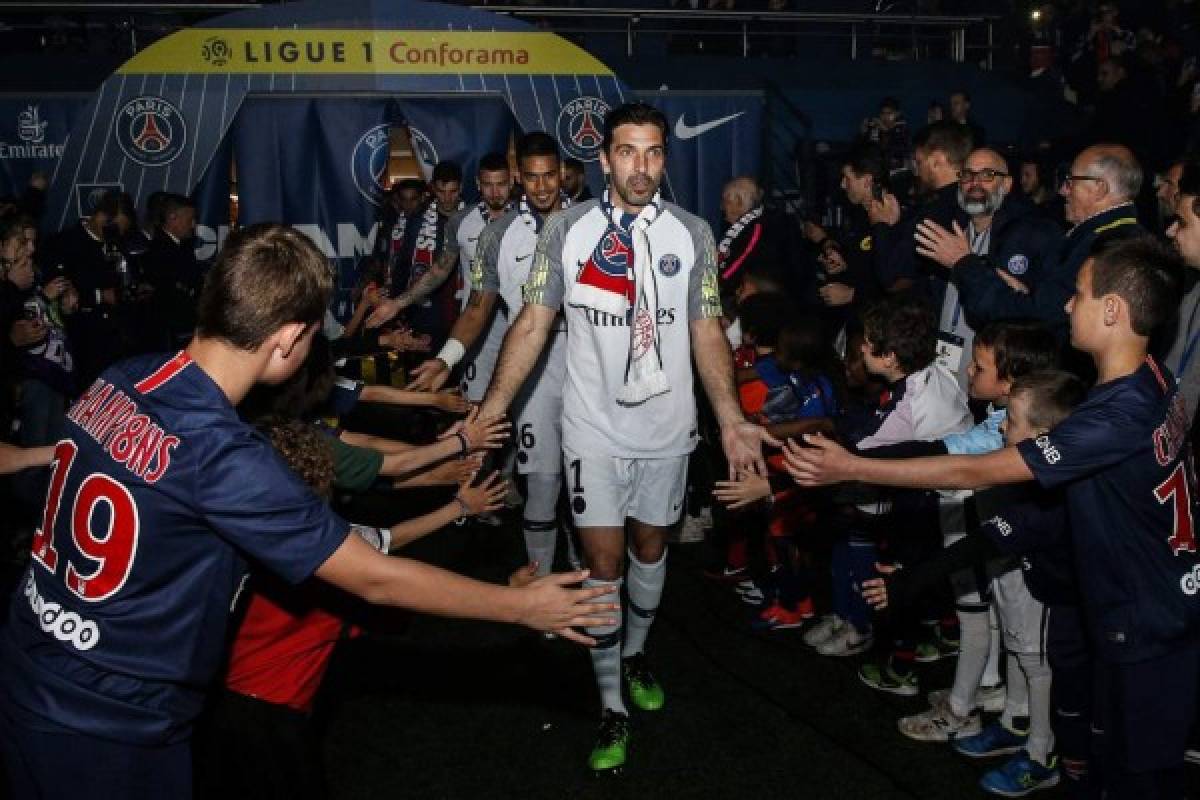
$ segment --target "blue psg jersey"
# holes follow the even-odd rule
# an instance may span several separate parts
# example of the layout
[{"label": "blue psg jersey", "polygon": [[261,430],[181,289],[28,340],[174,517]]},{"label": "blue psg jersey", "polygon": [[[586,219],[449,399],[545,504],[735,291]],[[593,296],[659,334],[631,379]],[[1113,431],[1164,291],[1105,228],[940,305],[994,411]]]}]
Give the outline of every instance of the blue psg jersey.
[{"label": "blue psg jersey", "polygon": [[66,438],[57,445],[43,520],[33,539],[31,564],[16,589],[0,644],[0,670],[8,708],[28,725],[52,731],[66,729],[137,744],[162,744],[185,738],[202,704],[204,691],[223,663],[231,607],[246,572],[246,556],[293,583],[309,577],[343,542],[349,528],[286,467],[265,438],[241,422],[220,388],[183,352],[175,357],[151,356],[128,360],[106,370],[67,413]]},{"label": "blue psg jersey", "polygon": [[1189,425],[1173,377],[1149,358],[1134,374],[1096,386],[1071,416],[1047,434],[1021,443],[1017,448],[1034,475],[1044,487],[1065,486],[1069,520],[1084,610],[1100,655],[1107,660],[1127,663],[1153,658],[1171,651],[1200,631],[1200,570],[1194,529],[1196,489],[1194,470],[1187,439]]}]

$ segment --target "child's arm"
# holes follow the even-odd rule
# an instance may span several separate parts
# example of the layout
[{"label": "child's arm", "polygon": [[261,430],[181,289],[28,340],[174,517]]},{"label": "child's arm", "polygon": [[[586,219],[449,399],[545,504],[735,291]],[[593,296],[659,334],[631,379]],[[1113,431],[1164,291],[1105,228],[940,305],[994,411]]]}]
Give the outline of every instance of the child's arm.
[{"label": "child's arm", "polygon": [[835,432],[833,421],[826,417],[812,417],[804,419],[800,419],[768,425],[767,429],[770,434],[778,439],[792,438],[811,433],[820,433],[831,435]]},{"label": "child's arm", "polygon": [[790,439],[785,445],[785,462],[787,470],[801,486],[818,486],[847,481],[854,481],[903,488],[946,489],[972,489],[1032,480],[1034,475],[1014,446],[987,454],[970,456],[943,456],[898,460],[875,460],[853,455],[829,439],[819,435],[804,436],[806,447]]},{"label": "child's arm", "polygon": [[393,552],[414,541],[461,519],[501,509],[507,492],[507,483],[498,472],[494,472],[476,486],[470,486],[470,479],[463,483],[452,501],[434,511],[416,518],[390,526],[391,542],[389,551]]},{"label": "child's arm", "polygon": [[912,566],[903,568],[877,564],[876,569],[882,576],[864,581],[861,589],[864,599],[878,611],[890,606],[894,608],[905,608],[944,585],[949,576],[956,571],[979,564],[1004,555],[987,536],[973,533]]},{"label": "child's arm", "polygon": [[0,443],[0,474],[10,474],[24,469],[42,466],[48,466],[53,461],[55,446],[49,446],[26,448]]},{"label": "child's arm", "polygon": [[349,445],[364,441],[368,444],[355,444],[384,452],[384,460],[379,474],[390,477],[401,476],[442,460],[475,450],[499,448],[508,437],[511,424],[502,417],[481,420],[477,410],[464,420],[459,429],[428,445],[416,447],[378,437],[365,437],[359,434],[342,435],[341,439]]},{"label": "child's arm", "polygon": [[368,385],[363,387],[359,398],[360,402],[366,402],[416,407],[432,407],[456,414],[466,413],[470,404],[456,391],[435,392],[406,390],[384,385]]},{"label": "child's arm", "polygon": [[407,473],[393,478],[393,488],[410,488],[434,486],[448,486],[459,485],[470,475],[478,471],[483,462],[483,453],[475,453],[465,458],[448,460],[435,466]]}]

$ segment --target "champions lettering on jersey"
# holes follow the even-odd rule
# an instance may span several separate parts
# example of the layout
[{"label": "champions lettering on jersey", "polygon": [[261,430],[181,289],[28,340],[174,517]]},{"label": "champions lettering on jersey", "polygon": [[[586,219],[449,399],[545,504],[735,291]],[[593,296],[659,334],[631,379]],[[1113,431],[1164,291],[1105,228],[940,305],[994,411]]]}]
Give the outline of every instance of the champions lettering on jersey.
[{"label": "champions lettering on jersey", "polygon": [[66,436],[57,446],[42,523],[33,538],[31,563],[16,592],[0,642],[5,674],[0,698],[17,723],[41,730],[75,732],[136,744],[161,745],[184,740],[203,703],[204,691],[222,664],[232,600],[246,571],[243,552],[290,582],[305,580],[341,545],[349,528],[286,467],[265,438],[241,422],[226,396],[207,374],[182,353],[172,359],[147,355],[108,368],[67,413]]}]

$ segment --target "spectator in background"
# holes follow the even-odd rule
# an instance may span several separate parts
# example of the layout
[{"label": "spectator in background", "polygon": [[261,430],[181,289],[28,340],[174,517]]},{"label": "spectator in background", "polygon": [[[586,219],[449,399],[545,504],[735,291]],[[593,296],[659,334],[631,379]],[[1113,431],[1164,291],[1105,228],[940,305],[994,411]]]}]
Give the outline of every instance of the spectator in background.
[{"label": "spectator in background", "polygon": [[863,139],[879,146],[886,157],[889,173],[905,168],[908,164],[910,153],[910,145],[907,124],[901,112],[898,99],[886,96],[881,102],[877,116],[864,120],[861,127]]},{"label": "spectator in background", "polygon": [[1169,166],[1165,172],[1156,177],[1156,196],[1158,208],[1160,225],[1163,230],[1169,228],[1178,212],[1178,206],[1180,199],[1180,181],[1184,171],[1185,163],[1181,161],[1177,161]]},{"label": "spectator in background", "polygon": [[[717,269],[724,317],[735,322],[737,313],[735,296],[745,274],[752,271],[764,270],[777,272],[794,298],[798,282],[789,267],[779,240],[780,233],[773,229],[763,207],[764,193],[757,180],[750,176],[739,176],[728,181],[723,188],[721,206],[726,228],[716,247]],[[740,335],[734,325],[727,332],[735,346],[740,340]]]},{"label": "spectator in background", "polygon": [[375,255],[384,263],[390,265],[386,278],[386,286],[390,287],[393,277],[391,267],[393,262],[401,257],[404,246],[408,220],[422,205],[426,198],[426,185],[421,179],[411,178],[396,182],[386,194],[386,201],[380,208],[380,222],[375,244]]},{"label": "spectator in background", "polygon": [[965,126],[970,130],[973,147],[982,147],[986,142],[986,136],[985,129],[974,120],[970,114],[972,102],[969,93],[964,89],[960,89],[950,94],[950,117],[953,121]]},{"label": "spectator in background", "polygon": [[196,259],[193,239],[195,231],[195,207],[191,200],[178,194],[168,194],[159,200],[160,219],[144,261],[145,278],[153,289],[152,326],[155,349],[173,350],[183,347],[191,337],[196,321],[196,304],[202,282],[201,269]]},{"label": "spectator in background", "polygon": [[1090,98],[1095,87],[1093,80],[1097,74],[1096,68],[1113,57],[1132,52],[1137,43],[1134,33],[1121,27],[1119,21],[1119,9],[1115,2],[1102,2],[1098,6],[1087,30],[1079,39],[1070,58],[1069,73],[1072,85],[1085,99]]},{"label": "spectator in background", "polygon": [[562,161],[562,169],[561,186],[573,204],[581,203],[593,198],[593,194],[586,182],[586,176],[584,164],[576,158],[568,157]]},{"label": "spectator in background", "polygon": [[[1200,281],[1192,280],[1184,285],[1190,285],[1180,304],[1177,324],[1172,341],[1163,360],[1164,364],[1178,380],[1185,408],[1188,425],[1194,420],[1197,407],[1200,403],[1200,359],[1196,358],[1200,332]],[[1177,183],[1176,212],[1166,233],[1190,270],[1200,270],[1200,176],[1200,165],[1191,162],[1178,165],[1180,177]]]},{"label": "spectator in background", "polygon": [[942,121],[946,118],[946,111],[944,106],[940,101],[932,100],[928,108],[926,119],[926,124],[931,124]]},{"label": "spectator in background", "polygon": [[1158,118],[1158,100],[1148,86],[1135,86],[1130,79],[1125,59],[1114,55],[1097,66],[1097,93],[1094,113],[1088,131],[1088,141],[1122,144],[1133,151],[1141,162],[1154,163],[1149,159],[1157,149],[1152,138],[1159,135],[1152,121]]},{"label": "spectator in background", "polygon": [[134,213],[131,205],[117,192],[108,192],[99,199],[90,215],[53,236],[47,242],[41,264],[48,275],[64,274],[79,293],[79,311],[68,320],[68,335],[75,348],[77,384],[86,386],[107,366],[124,355],[125,347],[115,311],[122,294],[122,270],[129,266],[121,247],[134,224]]},{"label": "spectator in background", "polygon": [[1021,191],[1034,205],[1044,206],[1053,198],[1055,193],[1051,187],[1047,185],[1049,177],[1046,167],[1036,156],[1026,155],[1021,160],[1019,178]]}]

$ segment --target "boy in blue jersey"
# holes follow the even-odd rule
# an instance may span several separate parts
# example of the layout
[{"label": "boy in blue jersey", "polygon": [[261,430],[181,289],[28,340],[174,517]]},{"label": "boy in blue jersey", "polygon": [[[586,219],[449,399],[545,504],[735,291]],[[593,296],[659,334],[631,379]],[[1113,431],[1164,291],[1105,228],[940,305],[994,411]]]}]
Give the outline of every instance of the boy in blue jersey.
[{"label": "boy in blue jersey", "polygon": [[303,362],[329,300],[332,280],[325,260],[309,239],[285,226],[259,224],[233,234],[205,283],[194,341],[174,357],[144,356],[119,363],[104,372],[67,413],[65,437],[56,447],[43,521],[33,539],[31,564],[19,582],[0,641],[0,746],[14,797],[30,797],[181,798],[191,797],[190,734],[206,691],[223,661],[230,611],[251,559],[293,584],[315,575],[370,602],[441,614],[520,623],[587,643],[572,627],[608,623],[612,605],[588,603],[599,592],[565,588],[586,578],[586,572],[550,576],[520,589],[488,585],[406,559],[385,557],[362,540],[290,471],[265,438],[239,420],[234,408],[254,384],[282,382]]},{"label": "boy in blue jersey", "polygon": [[1103,735],[1097,760],[1109,797],[1176,798],[1182,796],[1183,752],[1195,710],[1200,656],[1200,566],[1193,527],[1195,486],[1186,415],[1172,376],[1147,354],[1148,339],[1158,325],[1170,318],[1178,302],[1183,269],[1171,252],[1153,239],[1139,238],[1104,243],[1080,269],[1074,294],[1067,302],[1073,346],[1093,357],[1099,381],[1075,412],[1046,434],[986,455],[874,461],[853,457],[827,439],[808,437],[809,448],[790,442],[787,457],[790,472],[800,484],[812,486],[850,479],[895,486],[968,488],[1036,480],[1045,488],[1063,487],[1066,493],[1074,555],[1086,620],[1100,671],[1094,719]]}]

